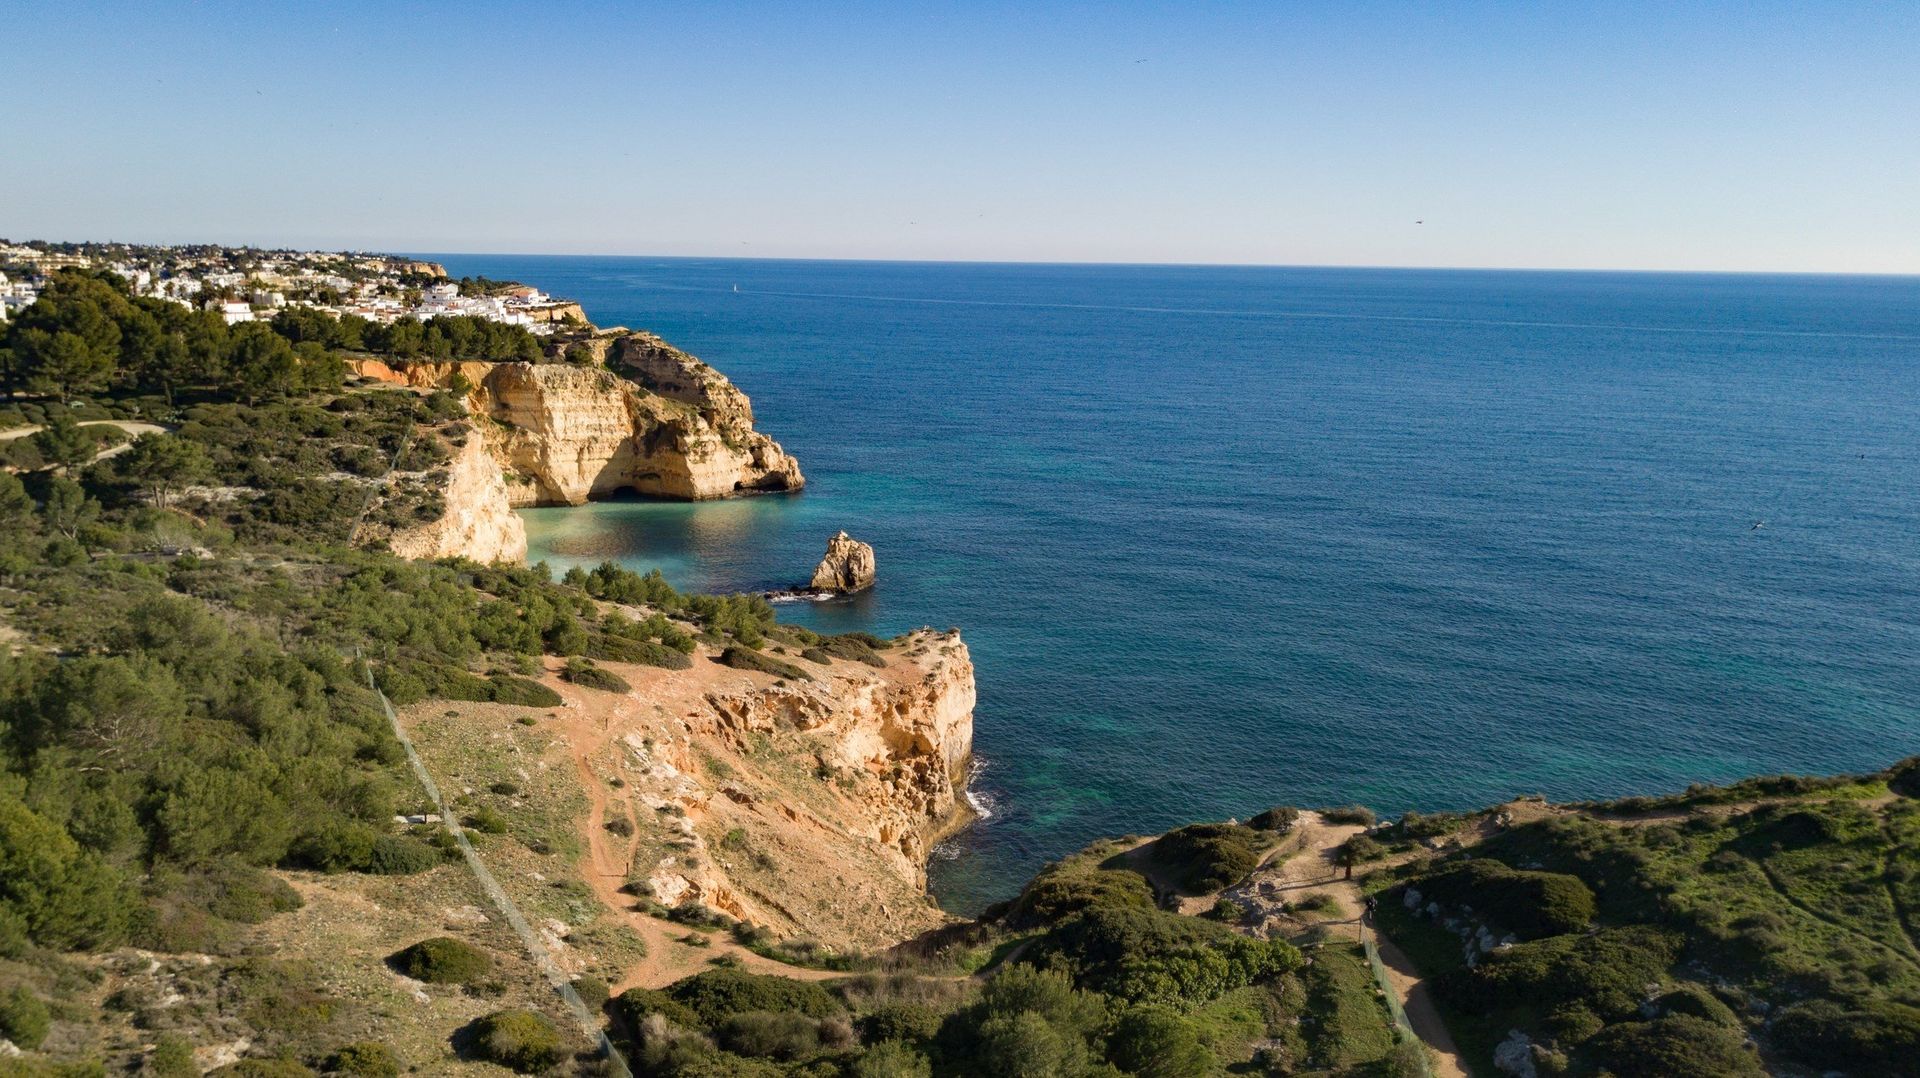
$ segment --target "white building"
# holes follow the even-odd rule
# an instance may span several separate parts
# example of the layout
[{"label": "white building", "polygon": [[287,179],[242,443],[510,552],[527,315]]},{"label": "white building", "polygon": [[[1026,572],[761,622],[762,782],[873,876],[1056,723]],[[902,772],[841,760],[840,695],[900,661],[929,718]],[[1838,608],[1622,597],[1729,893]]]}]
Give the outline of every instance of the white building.
[{"label": "white building", "polygon": [[255,317],[251,306],[245,301],[231,300],[220,303],[217,308],[227,325],[254,321]]}]

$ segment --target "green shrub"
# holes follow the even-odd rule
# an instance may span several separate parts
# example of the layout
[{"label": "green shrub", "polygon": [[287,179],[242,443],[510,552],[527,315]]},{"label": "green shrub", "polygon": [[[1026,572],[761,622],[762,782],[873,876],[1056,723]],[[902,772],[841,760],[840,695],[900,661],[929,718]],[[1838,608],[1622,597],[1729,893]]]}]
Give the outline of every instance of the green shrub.
[{"label": "green shrub", "polygon": [[207,1073],[218,1078],[310,1078],[314,1073],[311,1069],[292,1059],[274,1058],[248,1058],[216,1069]]},{"label": "green shrub", "polygon": [[719,1024],[715,1031],[716,1040],[725,1049],[744,1056],[768,1058],[789,1062],[809,1058],[821,1049],[818,1021],[802,1014],[790,1012],[749,1011],[732,1015]]},{"label": "green shrub", "polygon": [[[886,661],[877,651],[886,644],[869,634],[852,633],[821,638],[812,646],[807,648],[803,655],[813,661],[822,662],[835,658],[847,659],[875,667],[886,667]],[[814,653],[824,655],[826,659],[814,659]]]},{"label": "green shrub", "polygon": [[1277,806],[1259,813],[1249,820],[1249,826],[1266,831],[1281,833],[1289,831],[1297,820],[1299,815],[1299,809],[1291,806]]},{"label": "green shrub", "polygon": [[1146,1078],[1206,1078],[1217,1073],[1214,1055],[1202,1042],[1198,1027],[1173,1009],[1163,1006],[1132,1007],[1120,1016],[1109,1039],[1108,1059],[1123,1071]]},{"label": "green shrub", "polygon": [[1814,1000],[1793,1005],[1780,1012],[1771,1024],[1771,1043],[1776,1049],[1819,1070],[1841,1068],[1863,1074],[1897,1074],[1920,1058],[1920,1008],[1885,1002],[1864,1002],[1853,1006],[1829,1000]]},{"label": "green shrub", "polygon": [[394,954],[389,961],[402,973],[417,980],[429,983],[469,984],[491,971],[493,963],[488,953],[452,937],[434,937],[409,946]]},{"label": "green shrub", "polygon": [[426,871],[440,865],[444,859],[440,851],[431,845],[411,836],[399,835],[383,835],[376,838],[363,871],[380,875],[406,875]]},{"label": "green shrub", "polygon": [[[693,667],[690,655],[666,643],[625,638],[602,633],[592,634],[585,649],[585,654],[592,659],[651,666],[672,670],[684,670]],[[693,642],[682,634],[676,634],[675,641],[685,640],[689,651]]]},{"label": "green shrub", "polygon": [[1446,972],[1437,980],[1441,994],[1456,1007],[1475,1013],[1518,1006],[1546,1013],[1567,1002],[1582,1004],[1607,1021],[1619,1021],[1636,1015],[1647,985],[1661,981],[1680,951],[1681,939],[1676,934],[1645,926],[1603,929],[1591,935],[1561,935],[1515,945],[1484,956],[1477,967]]},{"label": "green shrub", "polygon": [[51,1014],[45,1003],[23,986],[17,986],[0,997],[0,1036],[26,1051],[38,1051],[50,1028]]},{"label": "green shrub", "polygon": [[1596,905],[1593,893],[1578,877],[1561,873],[1517,870],[1491,858],[1477,858],[1447,866],[1413,882],[1424,897],[1447,907],[1469,906],[1480,916],[1523,939],[1536,939],[1581,930],[1594,918]]},{"label": "green shrub", "polygon": [[927,1057],[913,1047],[900,1041],[890,1040],[876,1043],[854,1060],[849,1069],[852,1078],[931,1078],[931,1065]]},{"label": "green shrub", "polygon": [[498,703],[530,707],[558,707],[564,700],[550,688],[530,679],[505,674],[495,673],[487,679],[492,688],[491,700]]},{"label": "green shrub", "polygon": [[716,661],[731,668],[764,673],[791,680],[811,680],[811,675],[798,666],[766,656],[743,646],[727,646]]},{"label": "green shrub", "polygon": [[1218,890],[1243,880],[1257,867],[1262,840],[1259,833],[1236,825],[1215,823],[1191,825],[1169,832],[1153,842],[1144,853],[1169,872],[1177,888],[1190,893],[1204,893]]},{"label": "green shrub", "polygon": [[1031,944],[1020,961],[1042,966],[1054,965],[1070,973],[1080,987],[1137,1003],[1189,1003],[1203,1001],[1297,967],[1302,957],[1290,943],[1252,939],[1217,923],[1156,910],[1097,908],[1078,914]]},{"label": "green shrub", "polygon": [[1007,924],[1017,929],[1052,926],[1077,913],[1094,908],[1156,909],[1153,891],[1146,879],[1136,872],[1124,870],[1066,868],[1055,864],[1037,875],[1022,891],[1006,915]]},{"label": "green shrub", "polygon": [[361,869],[370,861],[378,833],[364,823],[336,819],[322,821],[295,840],[289,857],[295,864],[329,873]]},{"label": "green shrub", "polygon": [[733,1015],[754,1011],[793,1012],[815,1018],[824,1018],[841,1012],[841,1005],[825,988],[815,983],[725,969],[714,969],[676,982],[665,989],[666,995],[698,1015],[699,1025],[713,1029]]},{"label": "green shrub", "polygon": [[475,1055],[522,1073],[537,1073],[559,1064],[567,1055],[565,1045],[559,1033],[542,1014],[524,1009],[510,1009],[491,1013],[476,1021],[472,1028],[472,1044]]},{"label": "green shrub", "polygon": [[1769,1073],[1747,1046],[1741,1029],[1690,1016],[1674,1016],[1647,1022],[1628,1022],[1603,1029],[1584,1044],[1580,1053],[1597,1069],[1620,1075],[1685,1075],[1689,1078],[1762,1078]]},{"label": "green shrub", "polygon": [[165,1033],[160,1035],[153,1050],[143,1061],[140,1073],[155,1078],[198,1078],[201,1072],[194,1059],[192,1043],[176,1033]]},{"label": "green shrub", "polygon": [[481,805],[474,809],[463,818],[464,826],[486,834],[506,834],[509,829],[508,821],[504,815],[490,805]]},{"label": "green shrub", "polygon": [[658,1015],[677,1026],[687,1029],[703,1029],[707,1025],[698,1013],[666,992],[658,989],[633,988],[614,998],[611,1008],[615,1019],[631,1036],[647,1015]]},{"label": "green shrub", "polygon": [[380,1042],[364,1041],[345,1045],[334,1053],[327,1062],[327,1069],[330,1073],[358,1078],[398,1078],[404,1068],[397,1054],[387,1045]]},{"label": "green shrub", "polygon": [[861,1018],[859,1024],[861,1036],[869,1043],[896,1042],[923,1043],[929,1040],[938,1032],[944,1016],[932,1008],[922,1004],[895,1002],[877,1006]]},{"label": "green shrub", "polygon": [[1351,805],[1320,810],[1324,822],[1337,825],[1357,825],[1371,827],[1376,821],[1377,817],[1373,811],[1361,805]]},{"label": "green shrub", "polygon": [[571,983],[576,993],[589,1008],[596,1011],[609,1001],[610,995],[610,988],[606,981],[594,976],[581,976],[574,979]]},{"label": "green shrub", "polygon": [[618,675],[596,666],[589,660],[577,656],[568,660],[563,676],[570,683],[597,690],[616,693],[625,693],[631,691],[631,685]]}]

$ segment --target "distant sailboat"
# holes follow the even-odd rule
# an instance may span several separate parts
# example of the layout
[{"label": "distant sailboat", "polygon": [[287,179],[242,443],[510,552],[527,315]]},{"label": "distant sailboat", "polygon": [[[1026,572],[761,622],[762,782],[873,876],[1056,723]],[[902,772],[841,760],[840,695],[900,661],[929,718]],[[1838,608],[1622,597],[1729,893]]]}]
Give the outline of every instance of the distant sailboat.
[{"label": "distant sailboat", "polygon": [[738,293],[740,290],[737,284],[732,285],[732,292]]}]

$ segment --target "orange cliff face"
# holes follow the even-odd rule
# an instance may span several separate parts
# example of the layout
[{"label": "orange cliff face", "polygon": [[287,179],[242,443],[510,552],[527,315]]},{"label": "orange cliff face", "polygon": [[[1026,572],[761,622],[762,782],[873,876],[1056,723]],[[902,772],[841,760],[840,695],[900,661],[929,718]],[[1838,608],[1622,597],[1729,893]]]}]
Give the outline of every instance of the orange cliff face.
[{"label": "orange cliff face", "polygon": [[573,505],[623,492],[693,501],[801,488],[806,482],[797,462],[769,437],[755,430],[749,398],[716,370],[648,333],[595,339],[612,370],[561,363],[424,362],[391,364],[370,358],[350,362],[359,377],[420,389],[446,389],[464,382],[479,437],[471,440],[492,460],[498,483],[484,481],[482,459],[464,454],[449,473],[446,517],[392,538],[391,546],[408,557],[466,556],[480,561],[517,560],[525,555],[524,532],[515,536],[508,509],[534,505]]}]

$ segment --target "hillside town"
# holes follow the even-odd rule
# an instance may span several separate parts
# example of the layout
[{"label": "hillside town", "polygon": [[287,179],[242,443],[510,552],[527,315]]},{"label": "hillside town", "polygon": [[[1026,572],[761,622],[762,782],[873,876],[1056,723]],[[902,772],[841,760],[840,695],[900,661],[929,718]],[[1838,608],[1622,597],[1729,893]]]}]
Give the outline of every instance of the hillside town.
[{"label": "hillside town", "polygon": [[287,307],[311,307],[337,315],[354,315],[386,325],[402,319],[426,320],[441,315],[465,315],[523,327],[543,337],[562,325],[585,320],[578,305],[525,285],[472,278],[450,281],[440,264],[395,256],[352,252],[319,252],[193,245],[57,244],[0,240],[0,323],[35,302],[49,275],[66,268],[106,270],[125,279],[133,293],[218,312],[229,325],[269,318]]}]

